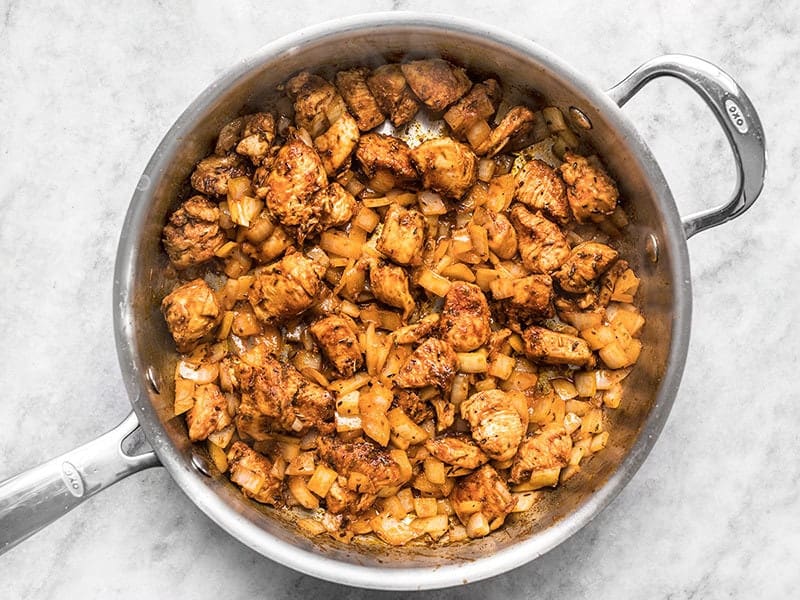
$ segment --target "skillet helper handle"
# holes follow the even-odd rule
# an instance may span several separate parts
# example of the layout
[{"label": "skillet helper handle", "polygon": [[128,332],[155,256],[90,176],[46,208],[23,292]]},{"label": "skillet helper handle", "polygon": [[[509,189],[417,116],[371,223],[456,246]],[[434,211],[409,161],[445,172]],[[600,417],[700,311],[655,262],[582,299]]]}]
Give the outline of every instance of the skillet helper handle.
[{"label": "skillet helper handle", "polygon": [[125,455],[120,444],[138,427],[138,420],[132,411],[120,425],[90,442],[0,483],[0,555],[68,512],[101,490],[136,472],[160,464],[153,451],[135,456]]},{"label": "skillet helper handle", "polygon": [[739,216],[753,204],[763,188],[766,166],[766,153],[763,129],[755,109],[746,94],[731,77],[713,64],[693,56],[674,54],[655,58],[645,63],[606,93],[621,107],[646,84],[656,78],[664,76],[675,77],[688,84],[706,103],[712,110],[728,138],[735,160],[737,172],[736,188],[730,200],[723,205],[687,216],[682,220],[686,239],[701,231],[719,225]]}]

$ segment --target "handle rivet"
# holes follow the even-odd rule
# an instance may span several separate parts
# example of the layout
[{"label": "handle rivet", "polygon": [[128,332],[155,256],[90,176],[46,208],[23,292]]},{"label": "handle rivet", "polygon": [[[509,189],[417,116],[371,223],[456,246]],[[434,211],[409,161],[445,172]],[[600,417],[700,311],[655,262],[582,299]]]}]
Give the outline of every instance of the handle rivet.
[{"label": "handle rivet", "polygon": [[655,234],[651,233],[647,235],[645,242],[645,253],[649,260],[653,263],[657,263],[659,258],[659,246],[658,239]]},{"label": "handle rivet", "polygon": [[585,113],[576,107],[571,106],[568,111],[570,117],[573,123],[579,128],[587,130],[592,129],[593,126],[591,121]]},{"label": "handle rivet", "polygon": [[160,394],[160,391],[158,381],[158,377],[155,370],[153,366],[150,366],[146,371],[145,377],[152,391],[156,394]]},{"label": "handle rivet", "polygon": [[207,477],[211,477],[211,469],[209,463],[207,459],[201,455],[196,450],[192,450],[191,461],[196,470]]}]

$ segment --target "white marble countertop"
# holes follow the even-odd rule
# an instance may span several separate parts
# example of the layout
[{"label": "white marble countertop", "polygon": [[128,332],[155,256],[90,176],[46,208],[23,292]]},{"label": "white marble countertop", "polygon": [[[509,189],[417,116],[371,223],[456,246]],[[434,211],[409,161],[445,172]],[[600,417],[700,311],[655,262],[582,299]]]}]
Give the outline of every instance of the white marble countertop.
[{"label": "white marble countertop", "polygon": [[[455,589],[419,594],[431,598],[776,598],[794,596],[800,583],[800,435],[793,425],[797,411],[798,311],[796,264],[800,251],[796,164],[800,157],[800,120],[796,119],[800,62],[800,11],[790,2],[608,2],[598,9],[579,1],[513,3],[440,2],[438,11],[479,19],[528,37],[555,52],[602,87],[608,87],[646,59],[668,52],[684,52],[707,58],[735,76],[759,110],[770,148],[767,184],[757,206],[739,220],[693,238],[689,243],[694,291],[694,325],[682,387],[666,427],[646,463],[617,499],[587,527],[549,554],[506,575]],[[389,9],[429,10],[430,2],[247,2],[204,4],[145,2],[114,5],[69,3],[62,6],[0,0],[0,333],[0,407],[0,480],[89,440],[117,423],[130,411],[115,355],[111,302],[112,275],[117,241],[129,199],[148,158],[171,123],[206,85],[225,69],[269,41],[304,26],[346,14]],[[295,572],[259,556],[217,528],[179,490],[164,469],[151,469],[119,483],[0,558],[0,598],[100,598],[402,597],[329,584]],[[731,154],[713,117],[695,96],[677,82],[660,80],[647,88],[625,109],[649,142],[684,214],[726,199],[733,185]]]}]

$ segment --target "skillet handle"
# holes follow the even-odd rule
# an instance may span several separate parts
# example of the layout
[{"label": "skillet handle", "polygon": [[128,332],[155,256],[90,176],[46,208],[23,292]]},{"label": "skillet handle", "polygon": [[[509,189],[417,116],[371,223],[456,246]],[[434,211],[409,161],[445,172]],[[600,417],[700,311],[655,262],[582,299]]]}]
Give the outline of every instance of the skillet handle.
[{"label": "skillet handle", "polygon": [[766,153],[763,129],[755,109],[745,93],[730,76],[709,62],[689,55],[672,54],[655,58],[643,64],[606,93],[621,107],[651,80],[663,76],[675,77],[687,83],[710,107],[724,130],[732,149],[736,163],[737,175],[736,187],[732,197],[726,204],[690,215],[683,219],[684,232],[687,239],[699,232],[726,222],[741,215],[755,202],[763,187],[766,165]]},{"label": "skillet handle", "polygon": [[125,455],[120,444],[139,426],[136,416],[132,411],[121,424],[90,442],[0,483],[0,555],[68,512],[101,490],[136,472],[160,464],[153,451],[134,456]]}]

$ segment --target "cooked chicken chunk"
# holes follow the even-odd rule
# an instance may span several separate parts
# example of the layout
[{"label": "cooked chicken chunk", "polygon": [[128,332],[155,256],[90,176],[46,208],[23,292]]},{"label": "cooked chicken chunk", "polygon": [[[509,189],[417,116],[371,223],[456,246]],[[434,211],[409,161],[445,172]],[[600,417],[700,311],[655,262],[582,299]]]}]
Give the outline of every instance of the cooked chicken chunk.
[{"label": "cooked chicken chunk", "polygon": [[525,277],[516,279],[513,283],[513,296],[506,300],[507,308],[509,315],[521,321],[526,321],[533,318],[545,318],[553,316],[553,289],[551,277],[545,274],[535,274]]},{"label": "cooked chicken chunk", "polygon": [[460,404],[461,416],[470,423],[472,437],[480,447],[492,460],[505,461],[513,457],[526,431],[528,423],[527,401],[521,392],[504,392],[498,389],[476,392]]},{"label": "cooked chicken chunk", "polygon": [[347,162],[357,145],[360,135],[355,119],[346,113],[314,140],[314,146],[317,151],[328,176],[333,176]]},{"label": "cooked chicken chunk", "polygon": [[239,117],[224,127],[220,132],[215,149],[215,154],[223,155],[235,148],[238,153],[249,157],[255,164],[259,164],[275,140],[275,119],[271,113],[256,113]]},{"label": "cooked chicken chunk", "polygon": [[396,204],[391,204],[385,215],[383,225],[376,244],[376,249],[396,263],[402,265],[419,264],[424,241],[425,223],[423,215],[414,209],[405,209]]},{"label": "cooked chicken chunk", "polygon": [[241,400],[236,412],[235,423],[237,431],[240,437],[246,440],[252,439],[257,441],[261,441],[271,438],[273,427],[273,419],[261,412],[258,408],[257,402],[251,394],[246,393],[241,395]]},{"label": "cooked chicken chunk", "polygon": [[564,291],[574,293],[581,293],[589,291],[594,280],[605,272],[618,257],[618,252],[605,244],[590,241],[581,243],[572,249],[569,257],[555,273],[554,277]]},{"label": "cooked chicken chunk", "polygon": [[467,469],[475,469],[489,461],[489,457],[465,434],[451,434],[426,441],[425,446],[432,456],[448,464]]},{"label": "cooked chicken chunk", "polygon": [[449,428],[454,424],[456,408],[453,403],[440,397],[435,397],[430,400],[430,403],[436,412],[436,431],[439,432],[443,431]]},{"label": "cooked chicken chunk", "polygon": [[408,86],[400,66],[396,64],[387,64],[375,69],[367,79],[367,84],[375,99],[382,113],[388,116],[393,125],[397,127],[405,124],[413,119],[419,108],[419,104],[412,91]]},{"label": "cooked chicken chunk", "polygon": [[453,283],[445,298],[439,325],[441,336],[446,341],[458,352],[465,352],[477,349],[488,341],[491,331],[491,315],[487,301],[481,289],[476,285],[458,281]]},{"label": "cooked chicken chunk", "polygon": [[325,498],[327,512],[337,515],[346,512],[354,512],[359,500],[359,494],[344,487],[337,482],[339,481],[334,481],[330,488],[328,493]]},{"label": "cooked chicken chunk", "polygon": [[333,429],[335,399],[331,392],[304,377],[295,367],[288,363],[282,363],[270,357],[266,357],[261,365],[256,367],[241,361],[235,362],[236,378],[243,400],[248,396],[254,401],[259,412],[270,420],[270,425],[273,430],[302,435],[314,428],[323,433],[330,433]]},{"label": "cooked chicken chunk", "polygon": [[561,174],[568,186],[567,195],[570,207],[576,220],[581,223],[600,220],[615,210],[619,194],[615,183],[599,165],[592,163],[586,158],[567,151],[564,158],[565,162],[560,167]]},{"label": "cooked chicken chunk", "polygon": [[203,279],[198,278],[178,287],[165,297],[161,304],[161,309],[179,352],[189,352],[198,341],[213,331],[220,319],[220,308],[214,292]]},{"label": "cooked chicken chunk", "polygon": [[593,355],[586,342],[578,337],[563,333],[559,333],[542,327],[533,326],[523,331],[524,352],[527,357],[535,361],[547,364],[569,364],[579,366],[589,366],[594,362]]},{"label": "cooked chicken chunk", "polygon": [[249,158],[256,165],[260,165],[271,156],[271,150],[275,137],[275,121],[273,115],[269,113],[259,113],[245,117],[245,120],[241,139],[236,146],[236,152]]},{"label": "cooked chicken chunk", "polygon": [[282,503],[280,492],[282,481],[271,475],[272,464],[269,458],[255,451],[241,441],[237,441],[232,444],[227,456],[230,477],[233,482],[241,486],[245,495],[257,501],[273,505],[277,505]]},{"label": "cooked chicken chunk", "polygon": [[396,344],[404,344],[417,343],[424,338],[429,336],[434,329],[438,327],[440,316],[438,313],[431,313],[426,315],[418,322],[397,329],[390,334]]},{"label": "cooked chicken chunk", "polygon": [[358,341],[355,324],[351,320],[341,316],[332,315],[317,321],[308,328],[317,341],[327,359],[332,363],[339,373],[345,377],[351,376],[363,365],[363,356]]},{"label": "cooked chicken chunk", "polygon": [[251,168],[244,158],[236,154],[229,154],[224,156],[210,156],[200,161],[191,176],[190,181],[193,188],[206,195],[225,196],[228,190],[228,181],[232,178],[251,175]]},{"label": "cooked chicken chunk", "polygon": [[569,256],[570,252],[569,244],[560,228],[539,213],[532,213],[519,204],[511,209],[510,217],[517,230],[519,252],[524,266],[531,271],[541,273],[549,273],[560,267]]},{"label": "cooked chicken chunk", "polygon": [[464,138],[470,126],[479,120],[488,121],[495,112],[499,102],[501,90],[496,80],[489,79],[481,83],[475,84],[464,97],[448,109],[443,118],[457,137]]},{"label": "cooked chicken chunk", "polygon": [[492,157],[499,153],[515,135],[522,134],[528,130],[535,119],[535,115],[529,108],[522,106],[516,106],[509,110],[507,114],[502,118],[500,122],[490,133],[487,138],[474,149],[477,155]]},{"label": "cooked chicken chunk", "polygon": [[488,243],[489,249],[502,259],[510,259],[517,253],[518,240],[516,231],[509,220],[505,215],[491,211],[485,211],[485,218],[480,224],[487,230]]},{"label": "cooked chicken chunk", "polygon": [[442,59],[426,59],[413,61],[401,65],[401,69],[408,85],[415,94],[427,107],[436,112],[442,111],[460,98],[469,90],[471,83],[464,70]]},{"label": "cooked chicken chunk", "polygon": [[291,135],[285,145],[280,148],[263,188],[258,188],[257,193],[263,193],[269,211],[280,223],[286,226],[296,227],[305,232],[313,230],[318,225],[322,209],[319,204],[310,201],[314,193],[327,185],[327,175],[317,152],[296,135]]},{"label": "cooked chicken chunk", "polygon": [[419,388],[434,385],[444,389],[449,387],[458,368],[458,359],[450,344],[434,338],[428,338],[419,346],[415,350],[398,372],[394,379],[394,383],[400,387],[409,388]]},{"label": "cooked chicken chunk", "polygon": [[561,424],[550,424],[534,435],[528,435],[522,442],[512,464],[510,482],[519,483],[529,479],[532,473],[540,470],[567,466],[572,448],[572,439]]},{"label": "cooked chicken chunk", "polygon": [[411,151],[412,158],[422,176],[423,185],[448,197],[458,200],[475,183],[477,174],[477,158],[468,146],[447,137],[443,137],[426,141],[421,144]]},{"label": "cooked chicken chunk", "polygon": [[372,177],[380,171],[391,173],[399,184],[417,179],[418,175],[412,160],[411,150],[403,140],[391,136],[375,133],[368,133],[360,137],[356,151],[356,156],[367,176]]},{"label": "cooked chicken chunk", "polygon": [[248,298],[257,317],[263,321],[284,318],[300,314],[312,305],[322,285],[321,278],[326,269],[300,253],[293,253],[283,257],[280,261],[259,269],[255,273],[255,279],[248,293]]},{"label": "cooked chicken chunk", "polygon": [[332,124],[328,115],[341,114],[345,111],[344,102],[333,85],[319,76],[303,71],[286,82],[285,87],[287,94],[294,103],[296,124],[310,133],[314,138],[325,130]]},{"label": "cooked chicken chunk", "polygon": [[369,441],[364,441],[348,443],[335,439],[324,438],[319,440],[319,451],[320,457],[332,463],[338,473],[348,478],[351,473],[356,472],[366,476],[364,487],[354,491],[372,494],[379,492],[383,488],[399,486],[408,481],[408,477],[404,473],[401,465],[397,463],[388,451]]},{"label": "cooked chicken chunk", "polygon": [[355,198],[337,182],[332,182],[328,186],[317,191],[311,199],[311,203],[318,206],[320,211],[318,229],[323,229],[331,227],[337,227],[345,224],[352,218],[356,203]]},{"label": "cooked chicken chunk", "polygon": [[350,111],[354,115],[359,131],[369,131],[384,122],[385,117],[367,84],[368,69],[364,67],[358,67],[353,69],[338,72],[336,76],[336,87],[346,103]]},{"label": "cooked chicken chunk", "polygon": [[370,267],[370,285],[373,293],[378,300],[391,306],[403,309],[403,319],[407,320],[415,308],[415,302],[409,291],[409,280],[404,268],[377,261]]},{"label": "cooked chicken chunk", "polygon": [[512,496],[503,480],[492,466],[484,465],[474,472],[458,480],[449,498],[460,520],[465,524],[468,520],[471,513],[465,513],[460,510],[462,503],[475,502],[481,503],[481,511],[490,523],[497,520],[495,528],[502,524],[504,517],[512,511],[516,503],[516,499]]},{"label": "cooked chicken chunk", "polygon": [[570,211],[564,182],[556,171],[546,163],[538,159],[534,159],[527,162],[515,176],[516,189],[515,198],[533,209],[544,211],[550,218],[562,224],[568,223],[570,216]]},{"label": "cooked chicken chunk", "polygon": [[597,298],[597,304],[600,306],[608,306],[609,303],[619,277],[629,268],[628,262],[620,258],[604,273],[600,279],[599,292]]},{"label": "cooked chicken chunk", "polygon": [[223,429],[233,421],[227,411],[227,401],[216,384],[210,383],[196,386],[194,396],[195,400],[194,405],[187,413],[186,417],[189,430],[189,437],[192,442],[207,439],[210,434]]},{"label": "cooked chicken chunk", "polygon": [[215,251],[225,243],[226,239],[219,226],[219,210],[216,204],[211,202],[203,196],[196,195],[188,199],[170,216],[168,224],[163,229],[163,244],[172,264],[177,268],[181,269],[200,264],[212,259],[215,255]]},{"label": "cooked chicken chunk", "polygon": [[419,424],[428,419],[432,418],[434,413],[431,407],[427,401],[423,400],[415,393],[409,390],[395,389],[393,395],[392,407],[398,407],[410,418],[416,423]]}]

